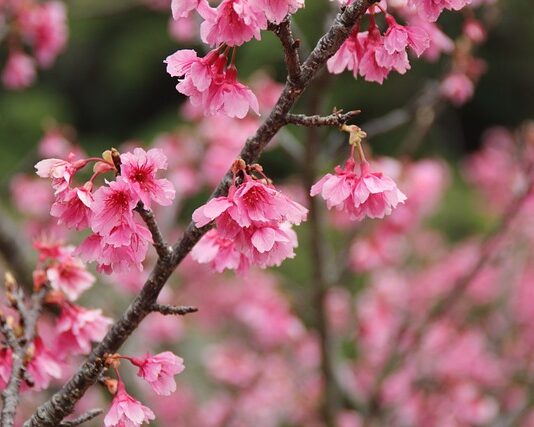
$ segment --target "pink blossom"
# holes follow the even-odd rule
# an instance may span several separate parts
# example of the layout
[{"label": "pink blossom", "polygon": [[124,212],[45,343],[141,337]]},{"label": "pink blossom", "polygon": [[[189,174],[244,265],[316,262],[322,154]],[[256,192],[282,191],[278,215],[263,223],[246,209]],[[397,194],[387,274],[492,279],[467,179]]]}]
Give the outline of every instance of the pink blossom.
[{"label": "pink blossom", "polygon": [[200,264],[209,264],[212,269],[218,272],[222,272],[226,269],[241,271],[247,270],[249,266],[248,258],[240,252],[236,247],[234,240],[221,237],[216,229],[212,229],[206,233],[191,251],[191,257]]},{"label": "pink blossom", "polygon": [[223,0],[215,10],[204,16],[205,20],[201,25],[201,36],[203,41],[208,44],[213,46],[217,46],[224,43],[230,46],[239,46],[253,38],[260,39],[260,31],[267,28],[267,20],[264,13],[261,9],[257,9],[246,0]]},{"label": "pink blossom", "polygon": [[64,48],[66,44],[68,35],[68,31],[65,5],[59,1],[50,1],[42,3],[36,3],[24,17],[22,24],[22,30],[24,35],[33,46],[37,60],[42,67],[47,67],[51,66],[56,57]]},{"label": "pink blossom", "polygon": [[128,152],[121,155],[121,175],[133,190],[146,207],[150,207],[150,201],[152,200],[161,205],[166,206],[171,204],[175,195],[175,191],[170,181],[166,179],[156,179],[156,172],[161,169],[167,169],[167,159],[162,150],[158,149],[152,149],[147,152],[141,148],[135,148],[133,153]]},{"label": "pink blossom", "polygon": [[14,51],[9,54],[5,67],[2,73],[2,82],[7,89],[20,89],[28,87],[34,82],[36,75],[35,65],[33,59],[29,56],[20,51]]},{"label": "pink blossom", "polygon": [[46,271],[48,279],[52,288],[64,292],[70,300],[75,300],[86,290],[92,286],[95,281],[94,276],[88,272],[84,264],[77,258],[72,255],[74,249],[70,247],[63,250],[61,257],[53,263]]},{"label": "pink blossom", "polygon": [[103,339],[112,320],[102,315],[102,310],[98,309],[92,310],[88,310],[80,306],[66,302],[61,307],[61,314],[57,322],[56,329],[58,335],[56,344],[58,350],[65,354],[88,354],[91,350],[91,342],[98,342]]},{"label": "pink blossom", "polygon": [[173,354],[172,352],[167,351],[153,356],[147,354],[143,359],[135,358],[129,358],[130,361],[139,368],[137,375],[148,382],[156,394],[166,396],[172,394],[176,389],[176,383],[173,377],[184,370],[183,359]]},{"label": "pink blossom", "polygon": [[108,182],[108,186],[100,187],[94,194],[94,199],[90,209],[94,212],[91,218],[91,227],[94,232],[102,236],[104,243],[115,246],[124,246],[129,244],[136,227],[133,210],[139,201],[139,197],[133,191],[131,186],[121,176],[115,181]]},{"label": "pink blossom", "polygon": [[27,370],[34,383],[34,389],[38,391],[43,390],[47,388],[52,378],[59,379],[62,374],[62,370],[58,360],[57,355],[52,353],[43,343],[41,339],[38,336],[34,341],[34,354],[27,366]]},{"label": "pink blossom", "polygon": [[480,21],[475,20],[477,19],[470,18],[465,21],[463,28],[464,33],[469,39],[475,43],[479,44],[485,41],[487,36],[486,31]]},{"label": "pink blossom", "polygon": [[205,114],[212,115],[222,113],[229,117],[244,118],[250,109],[259,115],[259,105],[256,96],[248,87],[237,81],[237,69],[233,66],[229,66],[225,73],[220,75],[203,95],[202,103],[206,109]]},{"label": "pink blossom", "polygon": [[147,407],[142,404],[127,393],[121,380],[119,378],[117,392],[113,400],[112,405],[104,420],[105,427],[138,427],[145,423],[147,423],[151,420],[155,419],[154,413]]},{"label": "pink blossom", "polygon": [[409,0],[409,2],[419,13],[423,18],[431,22],[436,21],[444,9],[453,10],[460,10],[471,2],[471,0]]},{"label": "pink blossom", "polygon": [[52,158],[39,161],[35,166],[37,175],[43,178],[52,178],[52,185],[55,190],[56,195],[67,189],[71,182],[73,177],[81,167],[85,166],[86,162],[84,161],[73,161],[73,159],[65,160]]},{"label": "pink blossom", "polygon": [[204,358],[210,375],[217,380],[230,385],[240,387],[245,387],[251,383],[258,373],[260,365],[257,355],[244,345],[238,342],[223,343],[209,348]]},{"label": "pink blossom", "polygon": [[304,7],[304,0],[252,0],[251,2],[257,10],[263,10],[268,21],[279,24],[288,14],[293,14],[300,8]]},{"label": "pink blossom", "polygon": [[2,347],[0,350],[0,390],[3,390],[6,386],[11,376],[12,366],[12,352],[11,348],[7,347]]},{"label": "pink blossom", "polygon": [[92,183],[88,182],[84,186],[79,188],[69,189],[64,192],[59,194],[51,208],[50,212],[51,216],[58,218],[58,223],[63,224],[68,228],[74,228],[79,231],[88,227],[92,212],[90,208],[93,200],[92,191]]},{"label": "pink blossom", "polygon": [[405,26],[399,25],[391,15],[387,15],[386,19],[388,24],[388,29],[384,36],[384,47],[387,52],[391,54],[398,52],[403,52],[409,46],[419,57],[430,45],[430,39],[428,34],[422,27],[414,26]]},{"label": "pink blossom", "polygon": [[202,16],[204,10],[210,9],[207,0],[172,0],[171,3],[172,17],[176,20],[189,17],[190,13],[195,10],[199,10],[199,12]]},{"label": "pink blossom", "polygon": [[357,77],[358,73],[360,60],[363,55],[363,49],[360,43],[360,37],[358,33],[358,26],[356,26],[349,37],[345,41],[335,55],[330,58],[327,62],[328,72],[335,74],[339,74],[346,69],[353,71],[354,77]]},{"label": "pink blossom", "polygon": [[11,197],[18,210],[32,216],[43,217],[48,217],[50,209],[54,199],[52,191],[49,184],[41,179],[23,174],[17,174],[11,179],[10,188]]},{"label": "pink blossom", "polygon": [[440,88],[441,94],[455,105],[460,106],[467,102],[473,95],[474,91],[474,83],[463,73],[457,72],[453,72],[446,77],[442,82]]},{"label": "pink blossom", "polygon": [[[391,70],[392,64],[381,65],[378,61],[379,57],[384,62],[385,55],[376,56],[383,48],[383,38],[376,24],[369,27],[369,32],[358,33],[358,37],[364,53],[363,54],[359,62],[358,73],[367,81],[378,82],[376,83],[382,84],[384,80],[388,75]],[[396,61],[405,59],[397,56],[392,60]]]},{"label": "pink blossom", "polygon": [[129,272],[132,268],[142,272],[143,268],[142,263],[146,257],[151,236],[147,228],[135,222],[130,235],[129,243],[125,245],[114,245],[106,243],[104,238],[97,234],[93,234],[86,238],[78,248],[76,253],[86,262],[97,262],[97,269],[108,274],[115,272],[120,273]]},{"label": "pink blossom", "polygon": [[[197,248],[193,256],[200,262],[213,263],[218,269],[247,267],[248,263],[257,265],[263,268],[273,265],[279,265],[283,259],[293,257],[297,242],[295,233],[291,228],[291,224],[298,224],[306,218],[307,209],[288,198],[274,188],[245,174],[244,182],[238,187],[232,185],[227,196],[215,198],[193,212],[193,220],[198,227],[202,227],[214,220],[217,226],[217,233],[212,233],[201,243],[208,252],[202,255]],[[243,262],[242,255],[249,261]],[[214,258],[221,257],[219,261]]]},{"label": "pink blossom", "polygon": [[381,173],[370,172],[368,163],[364,162],[360,164],[359,170],[355,173],[355,161],[350,157],[343,168],[336,166],[335,175],[327,174],[312,187],[310,193],[313,197],[319,194],[326,200],[328,208],[336,207],[336,209],[346,211],[352,220],[361,220],[365,217],[376,218],[382,218],[386,215],[391,214],[392,210],[405,201],[406,197],[397,187],[394,181]]}]

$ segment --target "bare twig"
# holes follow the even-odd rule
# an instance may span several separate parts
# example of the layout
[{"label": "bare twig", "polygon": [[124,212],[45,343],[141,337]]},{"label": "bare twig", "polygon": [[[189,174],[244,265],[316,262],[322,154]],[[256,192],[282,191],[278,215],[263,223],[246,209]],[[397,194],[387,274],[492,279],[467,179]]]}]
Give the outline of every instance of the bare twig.
[{"label": "bare twig", "polygon": [[286,117],[287,123],[307,127],[322,127],[329,126],[340,127],[352,118],[360,114],[361,110],[357,110],[344,113],[340,111],[337,111],[328,116],[313,115],[309,116],[302,114],[288,114]]},{"label": "bare twig", "polygon": [[170,257],[172,254],[172,248],[165,240],[155,219],[153,212],[149,209],[145,208],[143,204],[140,201],[136,208],[136,210],[140,215],[146,224],[148,228],[151,233],[154,247],[159,257],[163,259]]},{"label": "bare twig", "polygon": [[273,31],[274,34],[278,36],[283,46],[288,73],[288,81],[293,84],[299,84],[301,76],[301,65],[299,53],[300,40],[295,40],[292,33],[291,24],[291,19],[288,17],[278,25],[269,24],[269,29]]},{"label": "bare twig", "polygon": [[198,311],[198,308],[189,306],[174,306],[170,305],[154,304],[152,307],[152,311],[160,313],[164,315],[184,315],[196,312]]},{"label": "bare twig", "polygon": [[37,322],[42,309],[42,303],[48,289],[44,285],[41,289],[33,293],[29,307],[20,313],[20,317],[24,319],[24,332],[23,336],[11,344],[12,352],[12,369],[10,378],[6,387],[2,393],[3,407],[1,413],[1,427],[10,427],[14,425],[15,417],[20,395],[20,387],[25,375],[25,368],[28,361],[28,354],[35,338]]},{"label": "bare twig", "polygon": [[95,409],[91,410],[72,420],[67,421],[63,421],[60,425],[60,427],[73,427],[78,426],[84,423],[93,419],[103,413],[103,410],[99,408],[100,409]]},{"label": "bare twig", "polygon": [[[96,346],[83,364],[69,381],[34,413],[31,418],[24,423],[24,427],[49,426],[57,426],[65,416],[71,413],[74,406],[88,388],[96,382],[103,368],[102,357],[107,353],[115,353],[148,314],[152,312],[151,308],[156,302],[159,294],[172,273],[200,239],[209,230],[209,226],[199,229],[191,222],[179,242],[173,246],[173,255],[165,259],[159,259],[141,291],[127,309],[110,329],[104,339]],[[320,40],[301,67],[301,76],[298,82],[288,80],[275,106],[265,121],[258,129],[254,136],[249,138],[241,151],[240,156],[247,164],[255,163],[267,145],[281,128],[286,124],[286,117],[303,92],[311,83],[317,73],[335,53],[346,39],[356,23],[374,1],[370,0],[357,0],[339,13],[329,30]],[[231,182],[232,174],[229,170],[210,197],[216,197],[226,194]]]}]

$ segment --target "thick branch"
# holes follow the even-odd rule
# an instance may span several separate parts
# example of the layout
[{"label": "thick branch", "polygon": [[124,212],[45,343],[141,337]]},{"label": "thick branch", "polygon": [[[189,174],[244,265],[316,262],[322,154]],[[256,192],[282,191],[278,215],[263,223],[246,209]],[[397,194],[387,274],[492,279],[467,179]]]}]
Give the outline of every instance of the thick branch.
[{"label": "thick branch", "polygon": [[195,307],[185,306],[176,306],[157,304],[152,305],[152,311],[160,313],[164,315],[184,315],[196,312],[199,310]]},{"label": "thick branch", "polygon": [[335,112],[328,116],[313,115],[309,116],[302,114],[287,114],[286,119],[287,123],[307,127],[340,127],[352,118],[360,114],[361,110],[356,110],[345,113]]},{"label": "thick branch", "polygon": [[[191,222],[179,242],[174,245],[172,256],[166,259],[159,259],[155,267],[140,293],[109,331],[101,343],[95,347],[85,362],[68,382],[46,402],[38,408],[36,412],[24,425],[25,427],[48,426],[57,426],[65,416],[71,413],[74,406],[88,388],[96,382],[103,368],[102,357],[107,353],[115,353],[144,318],[149,313],[163,287],[172,273],[200,239],[209,230],[209,226],[198,230]],[[279,99],[270,114],[254,135],[248,139],[240,154],[241,158],[248,164],[255,163],[264,149],[274,136],[286,123],[286,116],[319,71],[347,38],[358,19],[361,18],[373,0],[357,0],[338,15],[327,33],[322,37],[301,68],[301,79],[297,82],[288,80]],[[230,170],[214,191],[211,197],[216,197],[227,194],[232,175]]]}]

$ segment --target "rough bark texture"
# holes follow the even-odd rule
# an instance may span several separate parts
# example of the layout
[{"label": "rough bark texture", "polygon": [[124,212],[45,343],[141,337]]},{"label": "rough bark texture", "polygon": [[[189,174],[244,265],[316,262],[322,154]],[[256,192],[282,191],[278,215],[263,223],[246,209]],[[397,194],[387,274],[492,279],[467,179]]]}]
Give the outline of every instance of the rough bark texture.
[{"label": "rough bark texture", "polygon": [[[101,343],[96,346],[83,364],[71,379],[45,403],[39,407],[32,417],[24,423],[25,427],[45,426],[50,427],[59,425],[63,418],[69,414],[88,388],[96,382],[104,367],[102,359],[105,354],[116,352],[145,317],[151,312],[160,292],[172,273],[203,235],[209,230],[209,226],[199,229],[190,223],[180,240],[173,247],[172,254],[159,259],[155,267],[140,293],[109,331]],[[356,23],[374,1],[370,0],[358,0],[338,14],[329,30],[321,39],[300,68],[300,75],[297,81],[289,78],[280,97],[270,114],[254,135],[247,140],[240,154],[241,158],[248,164],[256,162],[264,149],[274,136],[287,122],[287,115],[318,72],[335,53],[346,39]],[[226,194],[231,180],[231,172],[228,172],[210,197],[216,197]],[[284,47],[296,50],[298,46],[294,43]],[[286,56],[297,57],[295,53],[286,52]]]}]

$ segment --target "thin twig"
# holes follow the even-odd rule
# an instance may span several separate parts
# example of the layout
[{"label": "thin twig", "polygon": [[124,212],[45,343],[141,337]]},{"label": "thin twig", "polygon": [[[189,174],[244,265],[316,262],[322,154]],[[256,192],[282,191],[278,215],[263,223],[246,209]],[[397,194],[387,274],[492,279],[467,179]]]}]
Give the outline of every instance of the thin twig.
[{"label": "thin twig", "polygon": [[158,312],[164,315],[185,315],[199,311],[197,307],[185,306],[174,306],[170,305],[154,304],[151,309],[155,312]]},{"label": "thin twig", "polygon": [[146,224],[148,228],[151,233],[154,247],[159,257],[163,259],[172,256],[172,248],[165,240],[155,219],[153,212],[149,209],[145,208],[143,204],[140,201],[135,210],[138,212]]},{"label": "thin twig", "polygon": [[291,20],[288,15],[279,25],[270,24],[269,28],[280,40],[284,48],[285,60],[288,72],[288,83],[297,85],[300,83],[301,73],[301,65],[299,53],[300,40],[295,40],[292,33],[291,24]]},{"label": "thin twig", "polygon": [[20,314],[24,319],[24,334],[12,348],[12,366],[11,375],[7,385],[2,394],[3,407],[1,413],[1,427],[13,427],[15,420],[16,411],[19,401],[21,384],[25,376],[25,368],[28,361],[28,353],[32,345],[35,337],[37,326],[37,321],[40,315],[42,308],[42,304],[48,288],[44,286],[39,290],[32,294],[31,301],[29,308]]},{"label": "thin twig", "polygon": [[[84,394],[87,389],[96,382],[103,368],[102,357],[107,353],[115,353],[137,327],[142,320],[151,312],[151,308],[156,302],[159,294],[173,272],[204,234],[208,231],[209,227],[198,228],[190,222],[181,239],[173,247],[173,255],[166,259],[159,259],[139,294],[111,328],[102,341],[96,346],[83,364],[68,382],[46,402],[38,408],[31,418],[24,423],[25,427],[45,426],[50,427],[57,426],[65,416],[71,413],[76,403]],[[357,21],[362,17],[367,9],[375,1],[369,0],[357,0],[339,13],[329,30],[320,40],[301,67],[301,77],[298,83],[287,82],[278,100],[270,114],[254,135],[247,140],[239,156],[248,164],[256,163],[262,152],[275,135],[286,123],[286,116],[297,101],[302,93],[311,83],[318,72],[336,52],[349,35]],[[227,194],[233,173],[229,170],[210,197],[216,197]]]},{"label": "thin twig", "polygon": [[78,426],[84,423],[93,419],[103,413],[103,410],[99,408],[100,409],[95,409],[91,410],[72,420],[67,421],[63,421],[60,425],[60,427],[73,427]]},{"label": "thin twig", "polygon": [[312,115],[310,116],[302,114],[288,114],[286,117],[287,123],[307,127],[340,127],[352,118],[360,114],[361,110],[357,110],[344,113],[340,111],[337,111],[328,116]]}]

